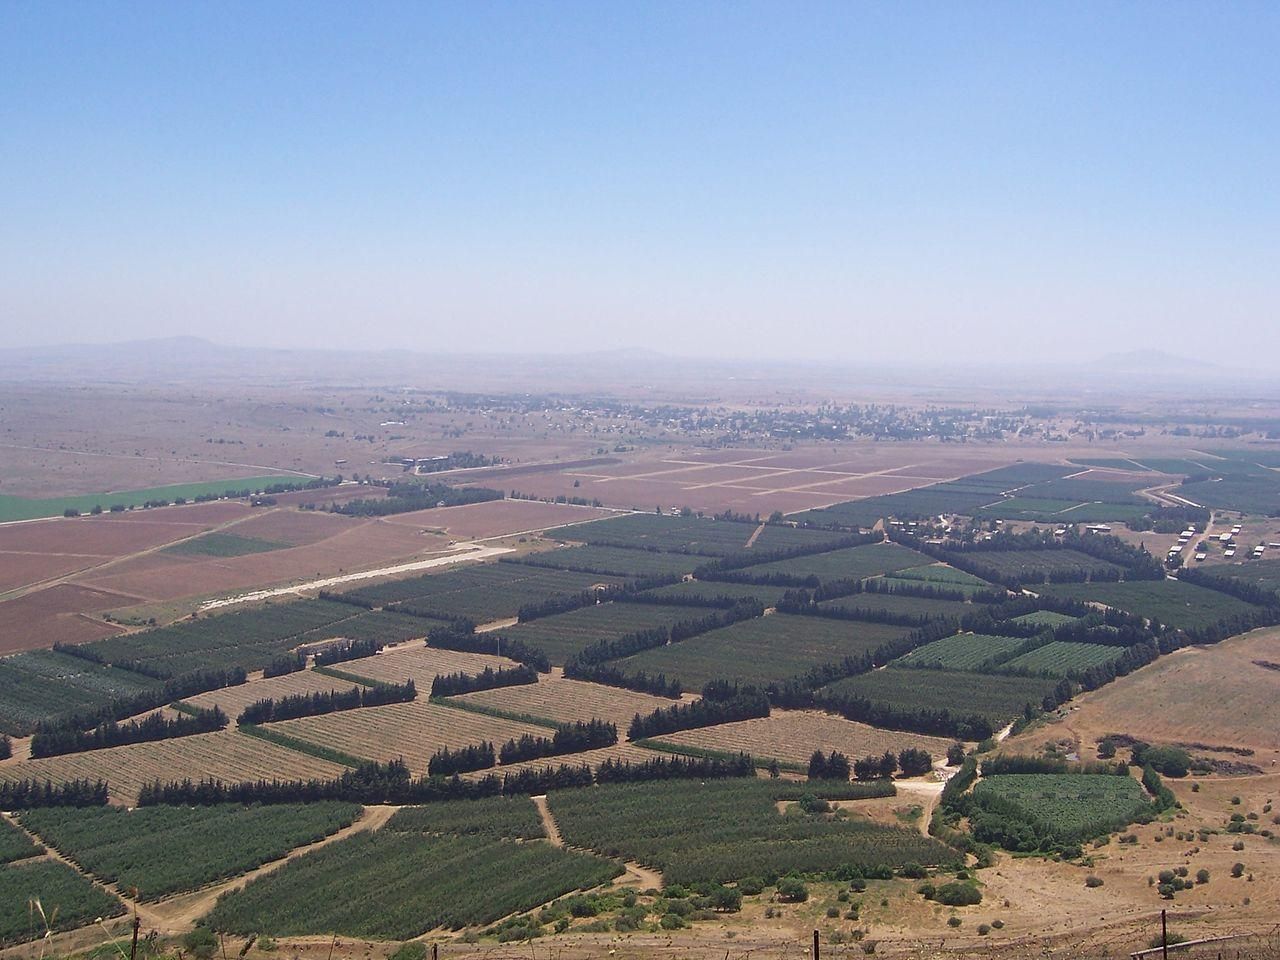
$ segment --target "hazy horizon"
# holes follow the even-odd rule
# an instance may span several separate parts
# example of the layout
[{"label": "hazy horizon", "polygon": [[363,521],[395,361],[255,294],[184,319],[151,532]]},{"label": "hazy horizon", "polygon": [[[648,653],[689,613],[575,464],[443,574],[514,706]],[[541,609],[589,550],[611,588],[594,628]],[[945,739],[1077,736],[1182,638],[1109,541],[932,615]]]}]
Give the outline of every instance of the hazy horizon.
[{"label": "hazy horizon", "polygon": [[1280,203],[1272,180],[1280,164],[1280,11],[1258,4],[1205,7],[993,4],[978,8],[654,4],[626,9],[567,3],[551,7],[292,4],[204,6],[9,5],[0,38],[7,137],[0,155],[9,200],[0,238],[0,321],[6,347],[113,342],[193,333],[227,344],[430,352],[572,354],[642,348],[670,356],[856,364],[924,356],[928,362],[1073,359],[1148,350],[1258,371],[1280,359],[1276,258]]}]

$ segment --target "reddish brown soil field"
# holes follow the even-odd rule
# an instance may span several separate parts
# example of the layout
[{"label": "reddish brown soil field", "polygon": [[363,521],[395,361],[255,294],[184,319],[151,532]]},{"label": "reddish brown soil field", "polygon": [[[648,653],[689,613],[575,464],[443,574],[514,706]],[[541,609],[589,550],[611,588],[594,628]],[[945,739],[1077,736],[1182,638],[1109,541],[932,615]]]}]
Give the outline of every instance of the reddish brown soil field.
[{"label": "reddish brown soil field", "polygon": [[233,532],[239,536],[256,538],[271,542],[288,544],[294,546],[308,545],[345,531],[361,521],[339,515],[316,511],[289,509],[270,510],[235,525]]},{"label": "reddish brown soil field", "polygon": [[222,520],[193,518],[189,523],[184,508],[170,508],[116,518],[101,517],[70,520],[58,519],[0,526],[0,551],[24,551],[44,553],[68,553],[89,554],[111,557],[124,555],[171,541],[194,535],[203,529],[248,512],[247,506],[227,504],[238,507],[237,512]]},{"label": "reddish brown soil field", "polygon": [[46,554],[22,552],[0,552],[0,593],[52,578],[69,574],[101,562],[103,558],[92,555],[62,554]]},{"label": "reddish brown soil field", "polygon": [[0,653],[49,647],[56,642],[81,642],[113,635],[122,631],[118,628],[84,618],[81,613],[121,606],[138,599],[105,593],[79,586],[61,584],[0,604]]},{"label": "reddish brown soil field", "polygon": [[609,515],[609,511],[579,506],[516,500],[502,500],[462,506],[441,508],[404,514],[385,519],[387,523],[425,528],[445,529],[452,539],[468,540],[531,532],[565,524],[595,519]]}]

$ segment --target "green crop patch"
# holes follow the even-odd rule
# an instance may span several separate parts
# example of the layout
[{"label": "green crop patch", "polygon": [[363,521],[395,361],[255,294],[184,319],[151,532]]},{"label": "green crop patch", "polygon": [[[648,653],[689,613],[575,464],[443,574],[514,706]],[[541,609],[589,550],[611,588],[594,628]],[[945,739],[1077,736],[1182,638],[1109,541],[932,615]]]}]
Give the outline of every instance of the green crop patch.
[{"label": "green crop patch", "polygon": [[238,875],[282,857],[296,847],[318,841],[353,823],[362,813],[359,804],[327,801],[314,803],[243,807],[233,805],[192,808],[163,806],[146,807],[131,811],[118,807],[32,809],[21,814],[22,824],[98,879],[124,890],[137,888],[140,899],[149,901]]},{"label": "green crop patch", "polygon": [[962,633],[943,638],[920,647],[893,662],[895,666],[981,671],[1001,663],[1025,645],[1028,641],[1023,638],[966,633]]},{"label": "green crop patch", "polygon": [[174,485],[143,489],[41,499],[32,499],[0,494],[0,523],[63,516],[66,511],[72,510],[87,514],[96,508],[109,512],[113,507],[132,508],[143,508],[147,502],[170,502],[180,499],[191,501],[199,497],[241,496],[245,490],[255,494],[272,485],[297,483],[313,478],[307,477],[277,475]]},{"label": "green crop patch", "polygon": [[910,627],[792,615],[781,613],[740,622],[614,662],[625,674],[642,671],[678,679],[685,689],[696,690],[714,678],[752,684],[778,683],[803,674],[813,668],[872,653],[884,643],[901,639],[911,632]]},{"label": "green crop patch", "polygon": [[37,845],[22,831],[7,821],[0,820],[0,864],[6,864],[38,855],[44,852],[42,848]]},{"label": "green crop patch", "polygon": [[323,599],[270,604],[256,609],[205,616],[166,627],[92,642],[82,647],[93,656],[109,663],[125,665],[137,663],[150,673],[173,678],[196,670],[240,667],[252,671],[267,666],[273,658],[298,645],[303,634],[359,616],[366,611],[348,604]]},{"label": "green crop patch", "polygon": [[988,571],[991,577],[1044,577],[1050,579],[1078,579],[1095,576],[1117,580],[1124,572],[1119,566],[1072,549],[1026,549],[1022,550],[989,550],[966,553],[964,559],[977,569]]},{"label": "green crop patch", "polygon": [[604,546],[585,545],[525,555],[517,561],[510,561],[511,565],[523,565],[630,578],[634,578],[689,573],[706,560],[691,554],[667,553],[649,550]]},{"label": "green crop patch", "polygon": [[357,589],[344,594],[344,598],[367,606],[385,607],[395,603],[418,615],[447,619],[466,619],[478,623],[515,617],[522,605],[544,601],[551,596],[578,594],[597,585],[617,583],[624,579],[591,573],[572,572],[511,563],[487,563],[439,573],[386,582]]},{"label": "green crop patch", "polygon": [[[798,808],[780,814],[775,801],[785,796],[769,781],[736,779],[725,781],[673,781],[602,786],[592,790],[552,792],[547,799],[567,843],[636,861],[662,871],[666,883],[727,882],[747,877],[778,875],[793,871],[808,875],[824,875],[849,867],[901,866],[909,862],[931,865],[959,862],[959,852],[916,831],[878,825],[853,811],[842,817],[803,814]],[[866,796],[880,795],[879,784],[831,784],[840,793],[830,794],[825,783],[805,783],[801,788],[820,797],[849,796],[848,788],[867,787]]]},{"label": "green crop patch", "polygon": [[27,652],[0,659],[0,732],[20,736],[31,733],[38,724],[57,720],[68,715],[101,709],[113,701],[160,689],[161,682],[134,672],[103,665],[83,658],[52,650]]},{"label": "green crop patch", "polygon": [[988,842],[994,841],[1016,850],[1035,850],[1042,846],[1045,837],[1060,842],[1079,842],[1117,830],[1150,814],[1152,807],[1138,782],[1129,776],[1063,773],[1059,774],[1004,774],[983,778],[975,785],[972,796],[973,804],[981,810],[973,825],[975,837]]},{"label": "green crop patch", "polygon": [[566,613],[549,616],[501,630],[502,637],[525,642],[544,651],[553,663],[562,664],[584,649],[601,640],[615,640],[628,634],[652,628],[668,627],[677,622],[694,619],[706,613],[686,606],[612,602],[577,609]]},{"label": "green crop patch", "polygon": [[820,581],[868,578],[931,562],[928,557],[906,547],[887,543],[869,544],[746,567],[734,572],[744,578],[764,580],[777,576],[799,579],[815,577]]},{"label": "green crop patch", "polygon": [[288,548],[289,544],[242,536],[235,534],[214,532],[181,542],[165,549],[165,553],[182,556],[221,558],[229,558],[267,552]]},{"label": "green crop patch", "polygon": [[1274,595],[1280,602],[1280,559],[1252,560],[1244,564],[1224,564],[1197,568],[1197,575],[1207,578],[1228,588],[1234,583],[1255,586]]},{"label": "green crop patch", "polygon": [[1124,655],[1125,648],[1097,644],[1063,641],[1052,641],[1026,653],[1003,662],[1000,669],[1059,677],[1081,673],[1093,667],[1104,666]]},{"label": "green crop patch", "polygon": [[[251,881],[243,889],[223,896],[207,919],[215,931],[290,936],[337,933],[345,936],[406,940],[438,927],[454,929],[490,923],[513,913],[531,909],[572,891],[597,886],[624,872],[621,864],[592,855],[558,848],[538,839],[516,842],[503,837],[533,832],[528,813],[486,802],[462,801],[432,806],[429,811],[401,811],[381,830],[358,833],[293,860],[277,871]],[[529,800],[511,802],[534,808]]]},{"label": "green crop patch", "polygon": [[45,922],[30,905],[33,900],[38,900],[53,932],[69,931],[98,919],[119,916],[125,912],[124,906],[115,896],[96,886],[68,865],[52,860],[33,860],[25,862],[0,866],[0,946],[39,940],[46,934]]},{"label": "green crop patch", "polygon": [[1114,583],[1048,584],[1042,588],[1045,593],[1055,596],[1100,603],[1180,629],[1194,629],[1208,627],[1235,616],[1257,614],[1258,607],[1214,590],[1178,580],[1140,581]]}]

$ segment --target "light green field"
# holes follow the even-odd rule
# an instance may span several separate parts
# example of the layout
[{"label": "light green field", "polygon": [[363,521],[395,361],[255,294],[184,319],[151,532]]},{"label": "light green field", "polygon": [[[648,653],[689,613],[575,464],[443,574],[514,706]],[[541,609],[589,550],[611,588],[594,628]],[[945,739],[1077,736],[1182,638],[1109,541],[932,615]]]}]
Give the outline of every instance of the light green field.
[{"label": "light green field", "polygon": [[44,499],[36,499],[11,496],[0,496],[0,523],[61,516],[70,508],[86,514],[99,505],[105,513],[114,505],[139,508],[148,501],[184,499],[189,501],[198,496],[213,494],[220,495],[229,490],[259,490],[274,484],[299,482],[310,477],[274,475],[165,486],[138,490],[108,492]]}]

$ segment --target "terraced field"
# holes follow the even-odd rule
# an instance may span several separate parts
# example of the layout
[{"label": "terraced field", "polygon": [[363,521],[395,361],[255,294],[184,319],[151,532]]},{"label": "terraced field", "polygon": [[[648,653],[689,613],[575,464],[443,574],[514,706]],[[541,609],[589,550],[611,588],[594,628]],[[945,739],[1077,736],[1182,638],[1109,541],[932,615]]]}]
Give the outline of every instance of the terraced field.
[{"label": "terraced field", "polygon": [[686,690],[699,690],[710,679],[725,679],[754,684],[766,684],[800,675],[814,667],[869,653],[888,641],[898,639],[911,632],[908,627],[780,614],[776,614],[732,625],[617,661],[615,665],[627,672],[663,673],[669,678],[678,678]]},{"label": "terraced field", "polygon": [[345,771],[345,767],[267,743],[229,729],[213,733],[117,747],[48,758],[13,762],[0,765],[0,779],[11,781],[26,779],[48,780],[57,783],[78,779],[107,780],[112,800],[132,806],[141,787],[149,782],[209,778],[232,782],[246,780],[332,778]]},{"label": "terraced field", "polygon": [[670,706],[673,701],[641,693],[556,676],[542,678],[538,683],[477,692],[453,698],[460,701],[542,718],[559,723],[569,723],[597,718],[608,720],[624,731],[636,713],[647,714],[658,708]]},{"label": "terraced field", "polygon": [[587,647],[601,639],[616,639],[630,633],[655,627],[667,627],[676,622],[699,617],[699,612],[686,606],[665,605],[642,603],[607,603],[542,618],[498,631],[502,636],[520,640],[543,650],[554,664],[562,664]]},{"label": "terraced field", "polygon": [[826,752],[837,750],[852,758],[883,754],[887,749],[896,753],[908,748],[925,749],[936,759],[944,758],[952,740],[907,732],[884,730],[817,711],[775,710],[769,717],[752,719],[670,734],[657,738],[658,742],[680,747],[733,753],[746,752],[758,759],[776,759],[785,763],[806,765],[814,749]]},{"label": "terraced field", "polygon": [[500,746],[506,740],[524,735],[546,736],[546,728],[437,705],[420,696],[418,700],[406,703],[364,708],[270,724],[266,729],[363,759],[386,761],[402,758],[416,776],[426,774],[431,755],[443,747],[454,749],[488,740]]}]

